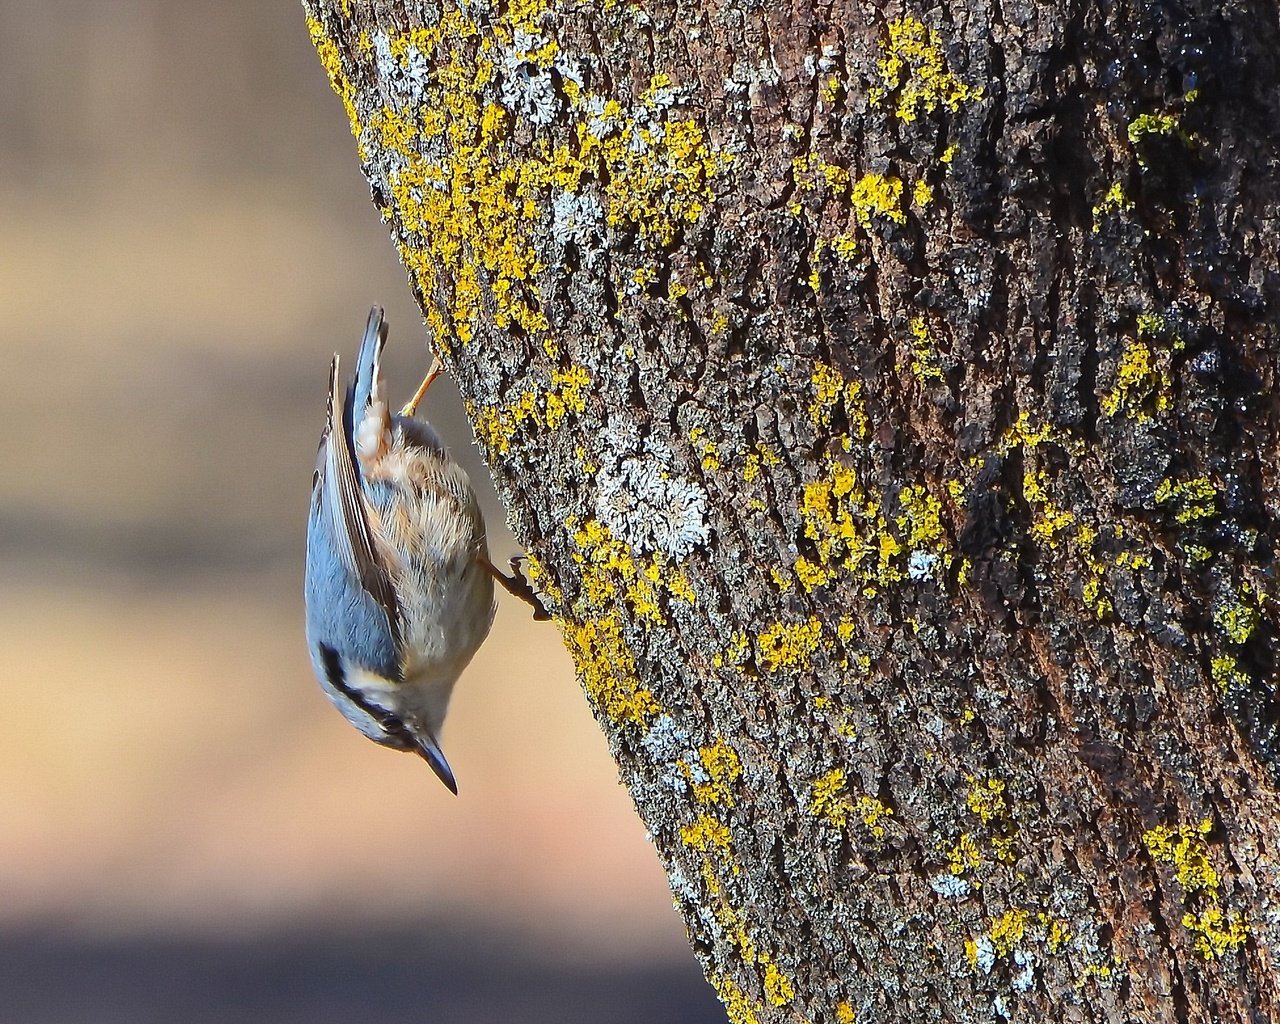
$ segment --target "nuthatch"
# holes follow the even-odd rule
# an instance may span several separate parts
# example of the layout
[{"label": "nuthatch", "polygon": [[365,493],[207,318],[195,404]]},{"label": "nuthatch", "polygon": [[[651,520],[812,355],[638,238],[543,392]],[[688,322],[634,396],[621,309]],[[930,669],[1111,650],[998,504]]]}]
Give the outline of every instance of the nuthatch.
[{"label": "nuthatch", "polygon": [[380,307],[370,312],[351,384],[340,393],[337,354],[331,364],[327,420],[318,451],[309,509],[305,581],[306,631],[313,667],[328,698],[347,719],[374,742],[421,755],[445,785],[456,794],[456,781],[439,745],[440,732],[455,683],[489,632],[494,614],[493,581],[535,605],[535,617],[546,618],[513,559],[514,579],[507,579],[489,561],[483,517],[469,479],[428,423],[413,417],[417,406],[442,370],[436,361],[412,400],[392,417],[381,391],[380,358],[387,334]]}]

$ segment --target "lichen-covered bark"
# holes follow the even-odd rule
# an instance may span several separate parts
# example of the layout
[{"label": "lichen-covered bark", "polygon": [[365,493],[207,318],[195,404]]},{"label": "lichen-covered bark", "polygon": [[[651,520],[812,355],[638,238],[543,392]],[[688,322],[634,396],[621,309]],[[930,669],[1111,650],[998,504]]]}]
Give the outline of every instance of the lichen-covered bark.
[{"label": "lichen-covered bark", "polygon": [[1275,687],[1276,383],[1280,182],[1280,29],[1273,5],[955,0],[920,8],[861,3],[579,5],[543,0],[354,3],[305,0],[312,38],[350,117],[361,160],[439,347],[457,378],[481,443],[633,798],[662,858],[693,946],[735,1021],[1262,1021],[1280,1018],[1275,950],[1280,939],[1280,714]]}]

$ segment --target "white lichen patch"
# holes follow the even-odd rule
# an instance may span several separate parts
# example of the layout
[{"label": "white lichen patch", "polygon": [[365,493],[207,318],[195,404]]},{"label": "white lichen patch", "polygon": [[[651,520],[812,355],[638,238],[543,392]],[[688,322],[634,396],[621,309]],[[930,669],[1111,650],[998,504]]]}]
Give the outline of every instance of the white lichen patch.
[{"label": "white lichen patch", "polygon": [[597,474],[596,513],[600,521],[617,537],[641,554],[657,551],[676,562],[684,560],[697,548],[708,546],[711,531],[707,521],[708,496],[701,484],[680,474],[671,451],[653,437],[636,446],[630,432],[614,431],[604,435],[606,455],[613,455],[612,464],[603,464]]},{"label": "white lichen patch", "polygon": [[377,80],[384,100],[394,107],[403,108],[414,100],[431,80],[432,70],[429,57],[416,45],[406,45],[399,48],[399,54],[393,51],[391,38],[386,32],[375,32],[370,38],[378,72]]},{"label": "white lichen patch", "polygon": [[658,778],[659,787],[681,795],[688,790],[690,781],[699,781],[690,777],[687,765],[697,764],[697,755],[692,745],[688,732],[679,726],[669,715],[664,714],[656,718],[641,740],[641,745],[653,764],[660,766]]},{"label": "white lichen patch", "polygon": [[935,568],[939,560],[939,555],[922,550],[913,550],[909,558],[908,567],[908,575],[912,580],[921,581],[933,578]]},{"label": "white lichen patch", "polygon": [[668,883],[676,900],[681,900],[690,905],[698,905],[700,901],[698,889],[694,886],[678,863],[672,863],[667,872]]},{"label": "white lichen patch", "polygon": [[511,48],[501,48],[495,63],[500,83],[499,92],[502,104],[515,115],[525,118],[539,126],[550,124],[560,111],[560,99],[550,67],[550,61],[555,57],[558,48],[554,42],[540,35],[517,28]]},{"label": "white lichen patch", "polygon": [[976,937],[973,941],[973,960],[974,966],[985,974],[989,974],[994,966],[997,956],[995,947],[990,937],[986,933]]},{"label": "white lichen patch", "polygon": [[1013,953],[1014,964],[1019,968],[1011,983],[1014,990],[1020,992],[1030,991],[1035,982],[1035,955],[1028,950],[1016,949]]},{"label": "white lichen patch", "polygon": [[970,883],[965,879],[947,872],[933,878],[930,884],[933,891],[944,898],[955,899],[962,899],[970,893],[972,888]]},{"label": "white lichen patch", "polygon": [[502,78],[501,93],[504,106],[513,113],[541,126],[549,124],[554,120],[558,111],[558,99],[552,75],[525,64],[506,68]]},{"label": "white lichen patch", "polygon": [[654,763],[677,761],[692,749],[688,732],[679,726],[670,715],[662,714],[656,718],[641,740],[641,745]]},{"label": "white lichen patch", "polygon": [[558,248],[558,255],[563,256],[565,248],[571,244],[576,248],[585,265],[594,267],[599,264],[605,254],[604,237],[606,229],[604,211],[599,201],[592,194],[563,191],[556,195],[552,204],[552,237]]}]

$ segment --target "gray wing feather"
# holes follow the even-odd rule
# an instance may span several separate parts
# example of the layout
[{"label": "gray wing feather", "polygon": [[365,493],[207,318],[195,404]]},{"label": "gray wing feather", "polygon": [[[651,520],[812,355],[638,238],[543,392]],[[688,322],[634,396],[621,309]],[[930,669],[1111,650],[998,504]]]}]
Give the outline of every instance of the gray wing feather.
[{"label": "gray wing feather", "polygon": [[329,418],[323,443],[326,450],[321,474],[318,480],[320,512],[340,565],[384,611],[393,634],[398,635],[398,604],[393,581],[376,553],[368,515],[368,506],[361,489],[350,438],[350,420],[338,383],[339,360],[335,354],[330,377]]}]

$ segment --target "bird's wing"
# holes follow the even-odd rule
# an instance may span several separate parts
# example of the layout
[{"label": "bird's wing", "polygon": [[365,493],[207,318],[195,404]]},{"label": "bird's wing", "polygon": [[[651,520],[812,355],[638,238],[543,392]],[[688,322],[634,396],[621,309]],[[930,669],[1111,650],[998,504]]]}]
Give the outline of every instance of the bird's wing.
[{"label": "bird's wing", "polygon": [[327,426],[322,443],[323,457],[316,485],[320,489],[319,502],[336,555],[346,571],[352,575],[383,610],[394,635],[398,638],[399,621],[397,596],[392,578],[375,550],[368,503],[361,490],[351,439],[349,414],[338,384],[339,359],[335,354],[331,369]]}]

